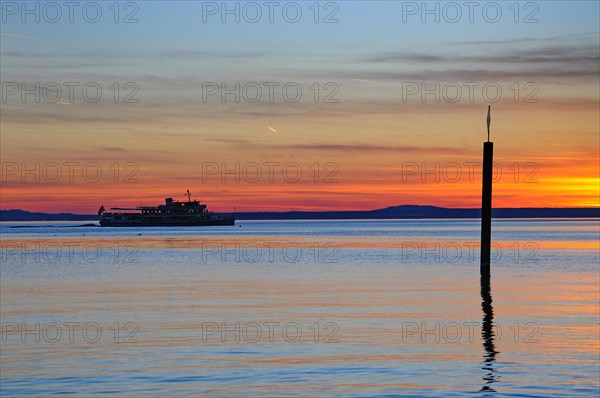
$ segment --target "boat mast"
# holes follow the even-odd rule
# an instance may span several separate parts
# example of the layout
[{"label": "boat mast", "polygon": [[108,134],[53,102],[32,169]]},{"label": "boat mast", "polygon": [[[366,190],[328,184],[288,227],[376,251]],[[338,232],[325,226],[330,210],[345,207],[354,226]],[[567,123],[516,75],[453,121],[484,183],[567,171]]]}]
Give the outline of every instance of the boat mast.
[{"label": "boat mast", "polygon": [[191,202],[191,195],[189,189],[187,189],[187,191],[186,195],[188,198],[188,203]]}]

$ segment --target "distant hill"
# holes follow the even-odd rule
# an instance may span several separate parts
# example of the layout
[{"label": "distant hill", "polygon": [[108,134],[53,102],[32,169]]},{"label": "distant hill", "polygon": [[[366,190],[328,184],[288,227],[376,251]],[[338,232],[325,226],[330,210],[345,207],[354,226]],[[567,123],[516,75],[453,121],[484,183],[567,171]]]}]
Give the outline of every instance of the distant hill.
[{"label": "distant hill", "polygon": [[69,213],[51,213],[31,212],[23,210],[0,210],[0,221],[71,221],[94,220],[100,219],[97,215],[81,215]]},{"label": "distant hill", "polygon": [[[416,219],[439,218],[480,218],[481,210],[477,208],[447,208],[431,206],[403,205],[368,211],[329,211],[315,212],[299,211],[277,212],[238,212],[235,217],[240,220],[276,220],[325,219]],[[600,208],[498,208],[493,210],[492,214],[494,218],[600,218]],[[23,210],[0,210],[0,221],[77,221],[92,220],[96,221],[100,218],[96,215],[85,215],[66,213],[48,213],[30,212]]]},{"label": "distant hill", "polygon": [[[237,213],[237,219],[245,220],[258,219],[268,220],[283,219],[406,219],[439,218],[481,218],[481,212],[480,208],[447,208],[432,206],[408,205],[403,205],[368,211],[336,211],[314,212],[295,211],[285,212],[247,212]],[[498,208],[492,210],[492,217],[497,218],[589,218],[600,217],[600,208]]]}]

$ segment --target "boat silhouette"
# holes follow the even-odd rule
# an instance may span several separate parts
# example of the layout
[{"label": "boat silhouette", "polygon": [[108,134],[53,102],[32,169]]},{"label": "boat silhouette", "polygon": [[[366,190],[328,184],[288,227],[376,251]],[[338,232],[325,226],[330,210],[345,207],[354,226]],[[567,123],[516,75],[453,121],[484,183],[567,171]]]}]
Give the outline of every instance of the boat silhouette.
[{"label": "boat silhouette", "polygon": [[100,225],[104,227],[170,226],[230,226],[235,224],[235,214],[232,216],[224,216],[216,215],[208,210],[206,204],[202,204],[196,200],[191,200],[191,195],[188,189],[187,194],[188,202],[183,202],[175,201],[171,198],[165,198],[165,204],[154,207],[143,206],[128,208],[110,208],[110,211],[105,211],[102,205],[97,213],[100,217]]}]

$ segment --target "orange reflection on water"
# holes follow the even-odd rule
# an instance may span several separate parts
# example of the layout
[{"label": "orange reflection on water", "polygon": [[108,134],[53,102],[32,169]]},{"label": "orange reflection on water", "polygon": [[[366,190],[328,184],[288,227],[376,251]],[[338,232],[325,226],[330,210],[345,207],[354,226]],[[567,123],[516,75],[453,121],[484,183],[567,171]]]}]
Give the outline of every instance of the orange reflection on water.
[{"label": "orange reflection on water", "polygon": [[[259,235],[253,236],[248,235],[235,237],[227,236],[197,236],[175,237],[119,237],[103,238],[99,237],[51,238],[8,238],[2,239],[2,250],[17,250],[22,247],[29,249],[79,248],[104,249],[108,250],[131,245],[138,249],[200,249],[218,246],[233,247],[237,246],[254,247],[286,245],[292,245],[302,248],[315,248],[315,244],[333,243],[337,248],[372,249],[379,249],[386,248],[393,249],[410,247],[416,245],[424,245],[429,249],[437,246],[450,247],[479,248],[479,243],[478,239],[468,240],[454,240],[448,237],[442,238],[435,236],[420,236],[416,238],[412,236],[393,236],[389,237],[375,236],[340,236],[330,237],[318,235],[312,236],[287,236],[275,235],[271,236]],[[587,241],[579,240],[539,240],[527,242],[517,242],[510,240],[495,240],[491,243],[494,249],[512,250],[527,245],[537,248],[562,250],[567,249],[600,249],[600,242],[591,240]]]}]

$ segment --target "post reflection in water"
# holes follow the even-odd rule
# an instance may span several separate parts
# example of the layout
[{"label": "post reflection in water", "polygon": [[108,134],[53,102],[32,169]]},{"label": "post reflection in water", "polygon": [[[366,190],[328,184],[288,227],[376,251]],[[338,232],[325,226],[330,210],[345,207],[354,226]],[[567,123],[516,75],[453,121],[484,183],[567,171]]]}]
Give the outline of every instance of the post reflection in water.
[{"label": "post reflection in water", "polygon": [[483,316],[482,325],[482,339],[484,351],[482,369],[486,372],[483,377],[484,383],[480,391],[495,393],[496,391],[491,385],[497,382],[496,370],[493,366],[498,352],[495,348],[494,342],[495,336],[493,329],[493,313],[490,278],[490,272],[481,271],[481,292]]}]

